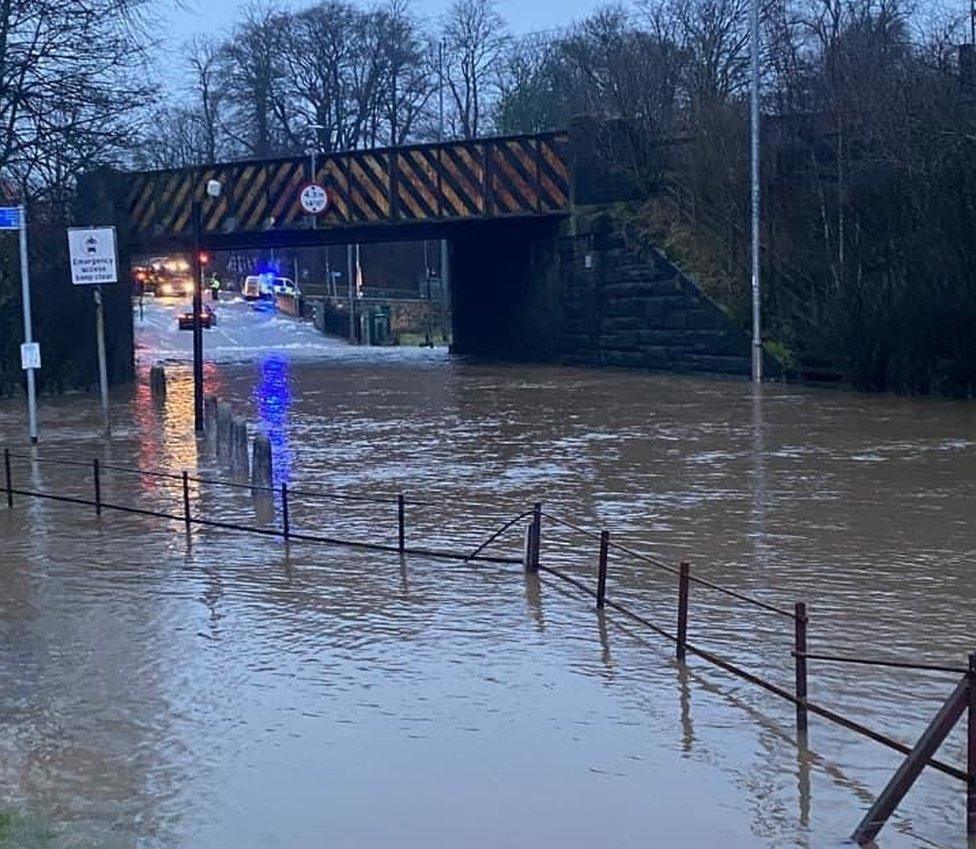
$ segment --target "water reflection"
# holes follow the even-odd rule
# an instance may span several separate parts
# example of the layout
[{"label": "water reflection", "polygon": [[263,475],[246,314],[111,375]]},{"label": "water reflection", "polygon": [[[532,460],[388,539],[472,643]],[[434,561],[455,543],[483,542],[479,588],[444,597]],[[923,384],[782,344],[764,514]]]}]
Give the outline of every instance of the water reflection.
[{"label": "water reflection", "polygon": [[766,447],[763,409],[765,387],[760,384],[752,384],[751,405],[752,455],[753,475],[753,506],[750,533],[754,547],[754,563],[760,569],[760,573],[765,572],[769,562],[770,549],[766,536],[766,514],[768,507],[768,496],[766,466]]},{"label": "water reflection", "polygon": [[269,438],[272,449],[274,482],[276,486],[290,481],[290,471],[292,463],[292,449],[289,441],[288,422],[292,398],[292,392],[289,371],[289,361],[279,354],[272,354],[265,357],[260,364],[260,378],[254,390],[254,400],[261,432]]}]

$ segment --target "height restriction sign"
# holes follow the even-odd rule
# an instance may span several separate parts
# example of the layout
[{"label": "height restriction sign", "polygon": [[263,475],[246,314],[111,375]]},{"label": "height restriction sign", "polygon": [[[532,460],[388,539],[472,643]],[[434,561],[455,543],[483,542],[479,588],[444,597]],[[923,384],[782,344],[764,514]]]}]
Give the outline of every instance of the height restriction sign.
[{"label": "height restriction sign", "polygon": [[322,186],[315,183],[310,183],[302,191],[300,195],[300,202],[303,209],[308,213],[312,215],[319,215],[327,210],[329,203],[329,198],[327,190]]}]

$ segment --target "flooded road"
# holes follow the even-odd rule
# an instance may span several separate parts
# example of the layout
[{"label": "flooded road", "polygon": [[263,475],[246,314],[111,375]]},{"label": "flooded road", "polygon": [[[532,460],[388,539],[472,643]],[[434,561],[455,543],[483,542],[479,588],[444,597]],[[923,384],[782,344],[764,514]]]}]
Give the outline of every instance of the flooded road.
[{"label": "flooded road", "polygon": [[[0,806],[24,811],[55,828],[57,847],[482,847],[515,846],[821,847],[841,845],[901,760],[894,752],[811,716],[809,749],[797,745],[793,706],[692,658],[684,670],[673,662],[673,646],[550,579],[528,579],[517,566],[451,563],[196,528],[188,540],[180,523],[18,497],[11,511],[0,505]],[[785,607],[803,599],[810,607],[811,650],[960,663],[975,646],[976,409],[972,405],[768,386],[757,396],[747,383],[635,373],[472,363],[421,349],[355,349],[285,324],[259,344],[236,338],[207,365],[207,383],[273,439],[278,479],[297,489],[321,486],[350,494],[406,493],[409,543],[472,546],[531,502],[671,563],[689,559],[696,574]],[[97,403],[87,396],[50,399],[41,404],[42,457],[99,458],[121,465],[225,476],[210,447],[194,440],[187,367],[176,364],[164,408],[155,407],[144,384],[114,395],[112,444],[100,442]],[[954,685],[953,677],[811,663],[811,698],[912,743]],[[792,684],[791,624],[695,586],[692,591],[690,638],[788,688]],[[965,846],[962,785],[929,769],[879,839],[881,847]],[[396,516],[389,506],[333,499],[293,504],[292,528],[385,542],[396,539]],[[670,630],[675,617],[674,577],[618,553],[611,556],[609,593]],[[542,560],[593,583],[597,545],[546,522]],[[108,474],[105,497],[178,513],[181,493],[164,480]],[[87,470],[16,459],[13,474],[31,488],[85,497],[92,485]],[[194,513],[228,520],[271,521],[247,494],[199,485],[192,492]],[[0,442],[24,451],[22,404],[0,402]],[[143,332],[140,365],[183,358],[176,346]],[[940,754],[953,765],[965,764],[963,739],[957,732]],[[521,529],[497,542],[499,552],[519,552]],[[244,313],[219,325],[232,334]]]}]

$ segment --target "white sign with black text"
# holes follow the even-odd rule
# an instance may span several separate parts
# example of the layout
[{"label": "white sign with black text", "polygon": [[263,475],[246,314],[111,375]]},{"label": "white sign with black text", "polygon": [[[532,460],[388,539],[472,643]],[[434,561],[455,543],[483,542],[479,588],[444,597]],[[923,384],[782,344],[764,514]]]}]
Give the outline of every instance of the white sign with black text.
[{"label": "white sign with black text", "polygon": [[310,183],[302,191],[300,195],[300,202],[303,209],[308,213],[312,215],[319,215],[327,210],[329,203],[329,196],[327,190],[322,186],[315,183]]},{"label": "white sign with black text", "polygon": [[41,369],[41,362],[40,347],[39,343],[32,342],[30,343],[24,343],[20,346],[22,370]]},{"label": "white sign with black text", "polygon": [[118,282],[116,232],[114,227],[93,227],[91,228],[68,228],[68,237],[72,283],[76,285],[98,285]]}]

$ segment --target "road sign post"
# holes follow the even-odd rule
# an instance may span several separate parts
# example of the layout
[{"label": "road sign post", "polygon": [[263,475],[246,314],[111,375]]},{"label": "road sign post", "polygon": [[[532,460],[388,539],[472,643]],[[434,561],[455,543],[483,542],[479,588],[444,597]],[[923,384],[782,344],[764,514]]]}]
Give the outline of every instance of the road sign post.
[{"label": "road sign post", "polygon": [[102,289],[100,285],[95,287],[94,298],[96,309],[96,332],[100,393],[100,399],[106,436],[111,437],[111,432],[109,410],[107,368],[105,340],[105,328]]},{"label": "road sign post", "polygon": [[26,373],[28,404],[28,427],[30,443],[38,442],[35,370],[40,367],[40,355],[39,348],[33,340],[29,274],[29,266],[27,228],[27,215],[25,205],[14,207],[0,207],[0,230],[19,230],[19,244],[24,334],[24,344],[21,349],[22,366]]},{"label": "road sign post", "polygon": [[96,334],[101,405],[106,436],[111,436],[110,424],[105,329],[102,284],[118,282],[118,265],[116,232],[114,227],[68,228],[69,255],[73,285],[95,285],[94,298],[96,309]]}]

